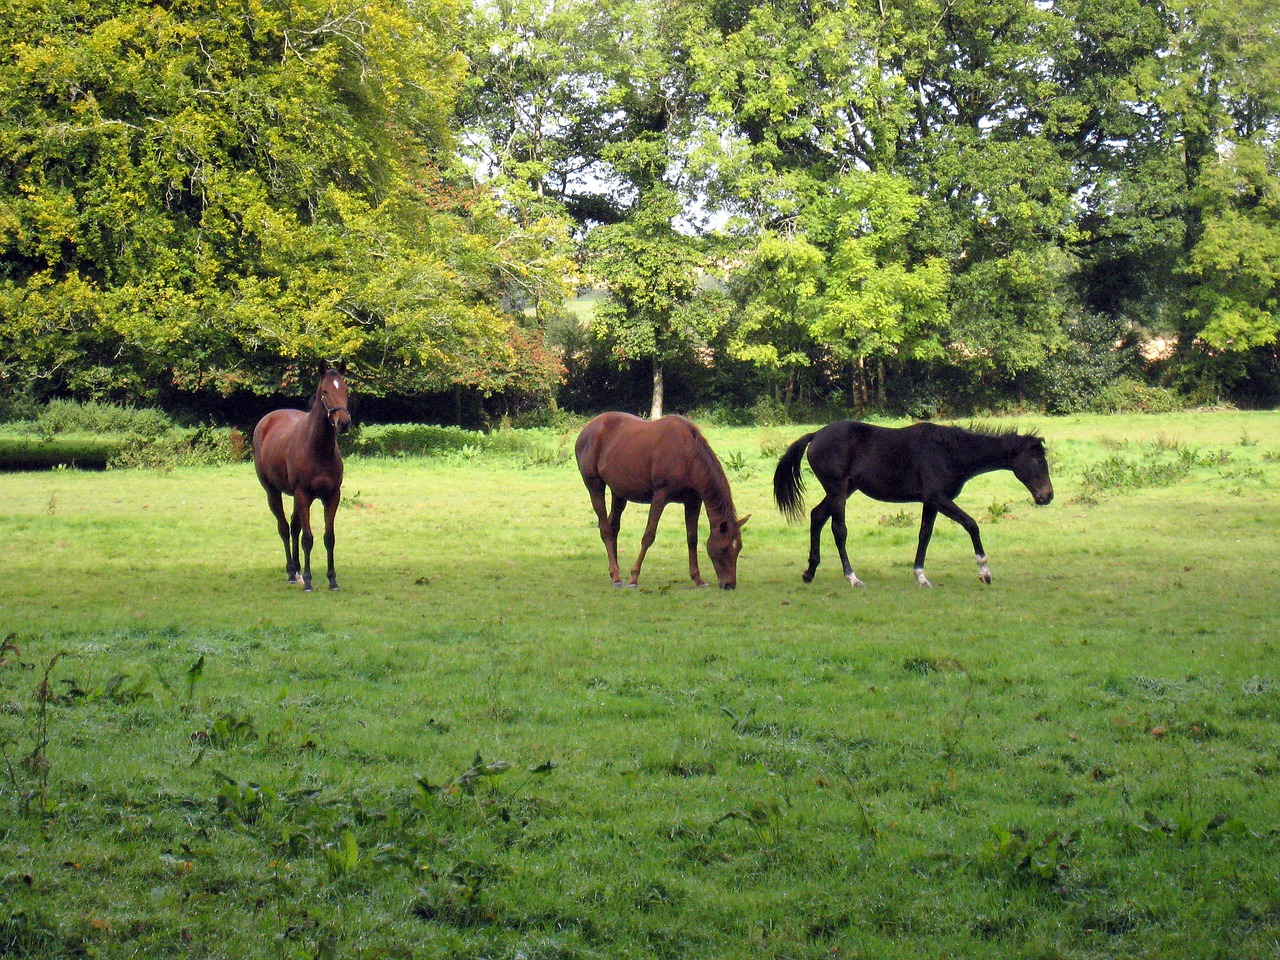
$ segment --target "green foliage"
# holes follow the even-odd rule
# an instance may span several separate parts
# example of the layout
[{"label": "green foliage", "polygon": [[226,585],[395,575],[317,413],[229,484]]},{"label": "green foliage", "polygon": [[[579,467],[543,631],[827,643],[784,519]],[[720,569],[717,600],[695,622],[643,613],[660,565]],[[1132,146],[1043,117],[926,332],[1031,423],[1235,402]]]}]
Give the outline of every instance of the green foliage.
[{"label": "green foliage", "polygon": [[176,467],[242,462],[252,457],[251,441],[236,428],[222,429],[209,426],[182,430],[174,430],[160,436],[130,438],[107,462],[108,468],[143,468],[172,469]]},{"label": "green foliage", "polygon": [[1037,841],[1021,827],[1006,828],[993,825],[994,838],[981,856],[984,862],[1005,869],[1017,880],[1060,884],[1071,864],[1081,832],[1073,830],[1064,834],[1057,831],[1051,831]]},{"label": "green foliage", "polygon": [[1081,473],[1083,496],[1089,498],[1146,488],[1172,485],[1189,476],[1196,468],[1218,466],[1228,463],[1232,457],[1229,451],[1203,451],[1180,443],[1159,440],[1140,446],[1131,454],[1125,446],[1085,468]]},{"label": "green foliage", "polygon": [[571,459],[572,432],[543,428],[519,429],[504,428],[487,433],[462,428],[427,425],[375,425],[360,427],[343,446],[346,453],[368,457],[432,457],[459,463],[471,462],[483,455],[500,459],[514,459],[526,466],[543,466],[558,465]]},{"label": "green foliage", "polygon": [[674,194],[657,187],[626,222],[597,229],[592,235],[593,267],[609,288],[610,298],[597,308],[592,320],[594,333],[610,345],[614,357],[622,364],[649,358],[661,362],[708,344],[725,321],[717,300],[700,288],[699,273],[708,260],[696,240],[678,233],[672,221],[678,212]]},{"label": "green foliage", "polygon": [[1192,252],[1186,269],[1196,283],[1188,316],[1200,340],[1212,349],[1236,354],[1275,344],[1280,332],[1280,179],[1275,145],[1236,144],[1216,162],[1207,164],[1198,186],[1205,217],[1202,234]]},{"label": "green foliage", "polygon": [[344,356],[362,371],[365,391],[468,383],[483,389],[545,390],[559,367],[502,312],[503,278],[540,272],[519,251],[541,246],[500,212],[492,197],[457,176],[449,130],[463,66],[455,47],[453,0],[408,5],[388,0],[340,11],[312,0],[278,0],[233,15],[215,3],[162,8],[135,2],[89,5],[63,0],[51,5],[21,1],[7,10],[3,38],[14,54],[2,68],[7,169],[0,200],[0,376],[85,396],[150,397],[169,385],[190,392],[280,389],[287,364]]},{"label": "green foliage", "polygon": [[13,432],[49,436],[72,433],[118,434],[142,438],[155,438],[173,429],[176,424],[160,410],[93,401],[81,402],[66,400],[53,400],[39,409],[31,419],[12,424],[10,428]]},{"label": "green foliage", "polygon": [[1162,387],[1151,386],[1128,376],[1122,376],[1100,387],[1091,406],[1099,413],[1168,413],[1186,408],[1186,402],[1172,390]]}]

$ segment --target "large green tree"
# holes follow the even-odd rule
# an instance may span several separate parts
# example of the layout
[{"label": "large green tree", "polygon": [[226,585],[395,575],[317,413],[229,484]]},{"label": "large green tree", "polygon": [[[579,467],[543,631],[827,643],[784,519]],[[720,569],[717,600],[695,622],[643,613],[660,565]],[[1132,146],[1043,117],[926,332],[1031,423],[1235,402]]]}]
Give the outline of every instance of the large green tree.
[{"label": "large green tree", "polygon": [[[528,272],[527,236],[459,173],[451,140],[452,109],[465,67],[455,48],[453,0],[338,2],[264,0],[246,5],[204,0],[161,6],[134,0],[7,0],[0,36],[7,50],[0,77],[0,376],[91,394],[137,397],[163,390],[274,390],[290,361],[342,356],[351,361],[367,390],[439,388],[465,382],[490,390],[517,368],[516,351],[529,345],[499,306],[511,276]],[[554,379],[555,364],[548,361],[533,379]]]}]

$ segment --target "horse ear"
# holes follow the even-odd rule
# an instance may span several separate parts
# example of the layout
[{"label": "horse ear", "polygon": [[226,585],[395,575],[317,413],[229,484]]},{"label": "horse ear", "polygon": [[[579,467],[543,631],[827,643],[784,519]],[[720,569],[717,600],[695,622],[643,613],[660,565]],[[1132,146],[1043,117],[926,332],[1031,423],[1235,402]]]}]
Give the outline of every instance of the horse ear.
[{"label": "horse ear", "polygon": [[336,368],[341,375],[345,377],[347,372],[347,363],[345,359],[343,359],[338,361]]},{"label": "horse ear", "polygon": [[737,524],[740,530],[750,519],[751,515],[749,514],[737,520]]},{"label": "horse ear", "polygon": [[330,364],[323,360],[317,362],[317,374],[320,378],[324,376],[330,368]]}]

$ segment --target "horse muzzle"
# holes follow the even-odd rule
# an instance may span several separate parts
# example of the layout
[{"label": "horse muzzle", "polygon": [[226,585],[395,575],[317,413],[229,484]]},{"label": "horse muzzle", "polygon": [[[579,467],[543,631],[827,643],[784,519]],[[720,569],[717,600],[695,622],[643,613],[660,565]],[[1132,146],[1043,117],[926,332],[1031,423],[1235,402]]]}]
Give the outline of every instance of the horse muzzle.
[{"label": "horse muzzle", "polygon": [[348,431],[352,425],[352,421],[350,416],[346,409],[342,407],[333,408],[328,411],[328,417],[335,430],[340,433],[344,433]]},{"label": "horse muzzle", "polygon": [[726,590],[732,590],[736,589],[736,581],[734,582],[720,582],[719,585],[721,589]]},{"label": "horse muzzle", "polygon": [[1054,496],[1054,492],[1051,486],[1047,488],[1037,491],[1032,495],[1035,503],[1040,506],[1047,505],[1052,502]]}]

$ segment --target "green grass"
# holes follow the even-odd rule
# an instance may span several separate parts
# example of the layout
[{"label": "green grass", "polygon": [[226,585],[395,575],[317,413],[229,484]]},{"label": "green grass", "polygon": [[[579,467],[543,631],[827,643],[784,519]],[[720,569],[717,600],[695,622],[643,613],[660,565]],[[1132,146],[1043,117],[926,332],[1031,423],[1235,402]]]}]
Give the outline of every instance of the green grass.
[{"label": "green grass", "polygon": [[[995,585],[979,584],[966,535],[939,521],[927,568],[936,588],[921,591],[910,574],[916,527],[893,505],[850,500],[850,555],[867,591],[847,587],[828,539],[815,583],[801,583],[808,534],[781,521],[769,494],[775,454],[804,428],[709,430],[743,513],[751,512],[736,593],[689,589],[678,513],[665,518],[637,591],[613,591],[590,507],[572,464],[518,450],[433,459],[350,459],[338,531],[339,594],[286,587],[280,546],[250,465],[89,474],[71,471],[2,475],[0,629],[14,648],[0,656],[0,954],[39,957],[1224,957],[1274,957],[1280,946],[1280,678],[1275,591],[1280,578],[1280,414],[1217,414],[1021,420],[1048,438],[1058,499],[1039,509],[1008,473],[977,478],[959,501],[983,522]],[[624,517],[622,555],[633,560],[646,508],[633,506]]]}]

